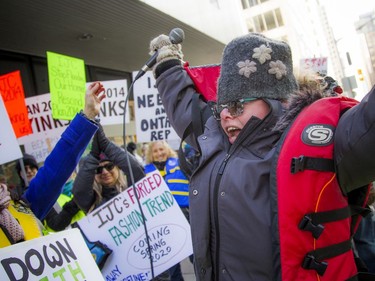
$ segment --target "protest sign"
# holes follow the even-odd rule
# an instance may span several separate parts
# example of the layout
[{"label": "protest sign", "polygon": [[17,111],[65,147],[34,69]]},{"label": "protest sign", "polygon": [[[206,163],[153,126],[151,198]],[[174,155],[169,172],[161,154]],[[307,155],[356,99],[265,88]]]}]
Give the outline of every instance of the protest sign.
[{"label": "protest sign", "polygon": [[134,187],[130,187],[104,205],[100,206],[87,216],[77,223],[90,241],[99,241],[105,244],[113,251],[102,270],[103,277],[107,280],[148,280],[152,279],[150,259],[152,260],[155,276],[163,272],[192,254],[192,247],[190,226],[159,172],[155,171],[136,183]]},{"label": "protest sign", "polygon": [[[166,114],[159,95],[158,91],[155,86],[155,80],[151,71],[147,71],[134,85],[134,99],[135,121],[136,126],[137,142],[148,142],[158,140],[179,140],[178,136],[172,127]],[[133,78],[136,76],[137,72],[133,72]]]},{"label": "protest sign", "polygon": [[83,109],[84,101],[86,78],[84,61],[80,59],[58,54],[51,52],[47,52],[48,75],[49,79],[49,86],[51,95],[52,109],[52,114],[54,119],[72,120],[77,112]]},{"label": "protest sign", "polygon": [[59,137],[68,125],[69,125],[70,121],[68,120],[61,120],[52,118],[51,100],[51,96],[48,92],[47,94],[39,95],[25,99],[29,119],[32,127],[33,133],[27,136],[19,138],[18,139],[19,144],[24,144],[32,142],[41,142],[49,138]]},{"label": "protest sign", "polygon": [[13,127],[13,129],[17,138],[23,136],[33,133],[31,127],[28,117],[27,110],[25,104],[25,99],[23,87],[21,78],[20,71],[15,71],[2,76],[0,76],[0,93],[3,98],[3,101],[7,110],[9,118]]},{"label": "protest sign", "polygon": [[[128,94],[127,84],[127,80],[111,80],[109,81],[102,81],[103,86],[105,90],[106,98],[102,102],[99,116],[101,125],[120,125],[124,123],[124,116],[125,100]],[[126,107],[125,123],[130,123],[129,110],[129,106],[127,102]],[[86,88],[87,86],[92,83],[87,83]]]},{"label": "protest sign", "polygon": [[90,280],[91,281],[104,281],[103,277],[86,245],[80,232],[78,229],[70,229],[45,236],[3,248],[0,248],[0,275],[2,281],[37,280],[49,281],[53,280],[78,281]]},{"label": "protest sign", "polygon": [[17,142],[16,137],[9,119],[3,100],[0,94],[0,116],[1,124],[0,145],[0,165],[14,160],[22,158],[22,153],[20,148]]},{"label": "protest sign", "polygon": [[300,62],[300,69],[303,71],[309,70],[324,75],[328,74],[327,73],[327,57],[321,57],[319,58],[309,58],[301,59]]}]

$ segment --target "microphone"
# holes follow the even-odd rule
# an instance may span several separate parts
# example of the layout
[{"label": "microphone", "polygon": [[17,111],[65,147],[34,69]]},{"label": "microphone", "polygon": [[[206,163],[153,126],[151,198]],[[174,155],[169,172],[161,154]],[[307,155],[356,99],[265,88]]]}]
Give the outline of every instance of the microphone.
[{"label": "microphone", "polygon": [[[136,76],[134,80],[135,81],[137,80],[145,74],[145,72],[152,68],[156,63],[156,60],[158,55],[158,51],[156,49],[155,52],[149,59],[141,69]],[[184,31],[180,28],[175,28],[171,30],[169,34],[169,38],[172,44],[177,44],[182,43],[182,42],[184,39]]]}]

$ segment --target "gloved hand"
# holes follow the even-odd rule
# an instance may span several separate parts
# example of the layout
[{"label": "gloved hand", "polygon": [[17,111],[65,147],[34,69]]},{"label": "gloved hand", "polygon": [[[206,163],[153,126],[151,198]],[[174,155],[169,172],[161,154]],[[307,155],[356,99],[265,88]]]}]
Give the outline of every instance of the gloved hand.
[{"label": "gloved hand", "polygon": [[153,72],[155,77],[156,77],[155,71],[160,64],[169,60],[178,60],[182,61],[183,57],[182,49],[181,44],[172,44],[169,38],[169,36],[162,34],[150,41],[150,50],[149,54],[152,55],[157,51],[158,51],[158,55],[156,61],[157,62],[153,68]]}]

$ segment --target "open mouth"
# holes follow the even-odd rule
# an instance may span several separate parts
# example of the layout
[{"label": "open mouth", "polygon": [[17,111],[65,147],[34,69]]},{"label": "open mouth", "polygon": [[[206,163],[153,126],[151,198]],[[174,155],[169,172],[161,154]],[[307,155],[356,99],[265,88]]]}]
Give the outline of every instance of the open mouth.
[{"label": "open mouth", "polygon": [[239,132],[241,129],[237,127],[228,127],[226,130],[228,135],[233,135],[237,133],[235,132]]}]

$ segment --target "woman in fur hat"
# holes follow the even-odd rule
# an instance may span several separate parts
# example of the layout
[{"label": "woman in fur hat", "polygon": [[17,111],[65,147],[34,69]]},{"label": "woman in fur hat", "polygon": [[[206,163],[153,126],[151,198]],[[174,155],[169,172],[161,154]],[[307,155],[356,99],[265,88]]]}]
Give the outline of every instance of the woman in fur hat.
[{"label": "woman in fur hat", "polygon": [[[259,34],[251,33],[232,40],[224,49],[218,82],[217,103],[212,107],[213,115],[203,123],[204,133],[196,137],[189,137],[185,140],[201,153],[199,164],[192,174],[190,182],[190,218],[194,255],[195,274],[199,281],[225,281],[252,280],[261,281],[284,280],[345,280],[357,274],[350,242],[350,214],[347,199],[351,191],[359,190],[375,179],[375,161],[368,155],[375,155],[375,92],[374,88],[361,103],[349,109],[358,102],[340,97],[322,99],[323,90],[302,88],[298,95],[294,95],[298,89],[293,70],[291,50],[286,42],[271,39]],[[168,36],[161,35],[150,42],[151,54],[158,50],[157,62],[153,69],[157,87],[170,122],[181,138],[192,119],[192,99],[197,93],[195,85],[183,66],[181,45],[171,43]],[[300,116],[302,125],[288,127]],[[200,99],[198,106],[203,109],[208,107],[204,99]],[[302,108],[310,103],[316,104],[309,112]],[[314,157],[303,157],[311,152]],[[322,109],[312,110],[322,104]],[[292,101],[288,100],[293,96],[298,96]]]}]

